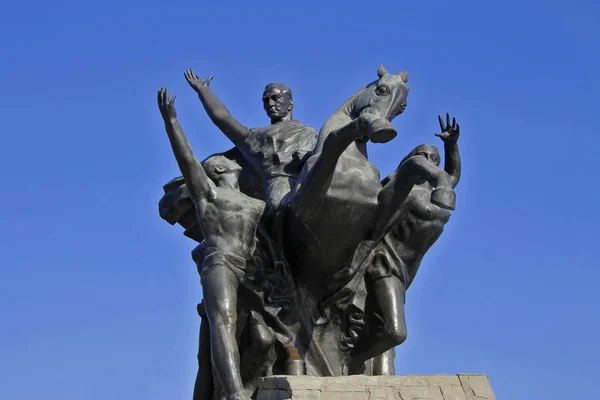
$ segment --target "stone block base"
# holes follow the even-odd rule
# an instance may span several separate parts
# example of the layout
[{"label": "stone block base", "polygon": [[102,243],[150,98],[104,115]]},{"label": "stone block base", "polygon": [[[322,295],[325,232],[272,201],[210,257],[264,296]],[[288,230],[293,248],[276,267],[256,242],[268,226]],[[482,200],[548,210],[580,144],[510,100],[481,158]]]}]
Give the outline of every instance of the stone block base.
[{"label": "stone block base", "polygon": [[399,376],[372,376],[358,375],[339,377],[284,376],[263,377],[259,383],[257,400],[496,400],[495,396],[490,386],[487,375],[459,374],[457,375],[431,375],[421,376],[417,375]]}]

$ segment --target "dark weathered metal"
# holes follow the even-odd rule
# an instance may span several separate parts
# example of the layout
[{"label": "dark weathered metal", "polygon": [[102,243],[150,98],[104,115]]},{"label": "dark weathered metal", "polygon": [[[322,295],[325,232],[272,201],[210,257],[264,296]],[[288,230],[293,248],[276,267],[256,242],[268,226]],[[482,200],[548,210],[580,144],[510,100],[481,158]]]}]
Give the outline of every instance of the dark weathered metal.
[{"label": "dark weathered metal", "polygon": [[408,73],[389,74],[382,65],[377,71],[378,79],[355,92],[324,124],[319,132],[291,118],[294,105],[291,89],[279,82],[267,85],[263,94],[263,107],[272,124],[261,128],[248,128],[236,121],[208,86],[212,77],[202,81],[192,70],[185,71],[185,78],[197,93],[210,119],[232,141],[234,149],[197,161],[176,118],[174,99],[162,88],[157,97],[172,149],[183,175],[166,184],[159,208],[161,217],[171,224],[182,224],[186,235],[200,243],[191,253],[200,273],[204,296],[199,312],[202,318],[198,359],[199,369],[194,392],[194,399],[250,399],[259,377],[277,374],[334,376],[359,373],[393,374],[394,347],[406,340],[404,309],[405,293],[415,276],[424,255],[438,238],[456,205],[454,189],[460,177],[460,160],[457,143],[460,129],[455,120],[438,118],[445,150],[445,168],[440,170],[440,155],[434,146],[420,145],[403,158],[395,172],[380,182],[378,169],[367,160],[367,142],[387,143],[398,134],[390,122],[406,108]]}]

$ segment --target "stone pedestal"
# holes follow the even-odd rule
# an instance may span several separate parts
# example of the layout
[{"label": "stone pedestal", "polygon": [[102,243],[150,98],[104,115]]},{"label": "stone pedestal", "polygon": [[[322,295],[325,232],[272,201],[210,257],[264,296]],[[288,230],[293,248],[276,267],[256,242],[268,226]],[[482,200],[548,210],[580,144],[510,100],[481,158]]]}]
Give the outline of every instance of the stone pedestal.
[{"label": "stone pedestal", "polygon": [[431,375],[421,376],[417,375],[399,376],[371,376],[359,375],[339,377],[287,376],[277,376],[262,378],[259,384],[257,400],[428,400],[496,400],[495,396],[490,386],[487,375],[464,374],[456,375]]}]

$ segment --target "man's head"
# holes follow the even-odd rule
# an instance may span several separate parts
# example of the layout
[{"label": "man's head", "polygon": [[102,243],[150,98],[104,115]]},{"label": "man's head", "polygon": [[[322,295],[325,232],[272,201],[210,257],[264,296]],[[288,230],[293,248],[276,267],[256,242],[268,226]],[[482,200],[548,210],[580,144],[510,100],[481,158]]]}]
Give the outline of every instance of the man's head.
[{"label": "man's head", "polygon": [[291,90],[285,85],[281,83],[270,83],[265,88],[263,95],[263,106],[272,123],[276,123],[281,121],[290,120],[292,115],[293,104],[292,94]]},{"label": "man's head", "polygon": [[202,164],[205,172],[209,179],[211,179],[218,186],[226,186],[234,188],[239,188],[238,179],[241,173],[242,169],[236,162],[221,155],[215,155],[204,160]]},{"label": "man's head", "polygon": [[[401,160],[400,165],[401,165],[410,158],[417,155],[421,156],[425,158],[430,162],[434,164],[439,167],[440,163],[440,155],[438,150],[435,146],[423,144],[416,147],[408,154]],[[381,182],[384,187],[388,182],[389,184],[390,179],[396,175],[397,171],[396,170]],[[421,184],[427,182],[424,178],[421,178],[416,184]]]},{"label": "man's head", "polygon": [[425,157],[428,161],[434,164],[439,167],[440,163],[440,155],[438,150],[435,146],[422,144],[412,150],[401,162],[401,164],[409,158],[413,156],[418,155]]}]

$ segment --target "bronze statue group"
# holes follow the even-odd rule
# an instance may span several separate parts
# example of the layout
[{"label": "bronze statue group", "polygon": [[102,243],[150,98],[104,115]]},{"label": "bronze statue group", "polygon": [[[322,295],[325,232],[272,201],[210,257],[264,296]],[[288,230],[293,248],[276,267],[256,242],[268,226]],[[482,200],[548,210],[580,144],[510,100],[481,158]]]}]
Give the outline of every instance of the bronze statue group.
[{"label": "bronze statue group", "polygon": [[272,124],[252,130],[236,120],[208,87],[212,77],[202,81],[191,69],[184,72],[187,81],[197,94],[211,120],[233,143],[233,149],[207,157],[202,163],[196,158],[178,122],[174,101],[165,88],[158,91],[158,104],[173,152],[183,176],[168,183],[160,203],[160,215],[171,224],[178,223],[186,229],[185,234],[200,243],[192,253],[201,278],[203,301],[198,308],[202,319],[199,348],[199,367],[193,399],[250,399],[260,377],[275,374],[299,374],[330,376],[357,374],[393,375],[394,348],[406,339],[404,308],[406,290],[413,281],[424,255],[440,236],[455,207],[455,189],[460,177],[460,160],[457,143],[460,128],[455,119],[438,117],[441,131],[437,136],[444,142],[445,168],[440,168],[440,154],[435,146],[421,145],[411,151],[392,174],[381,180],[377,168],[367,160],[367,142],[387,143],[398,134],[390,121],[406,109],[408,73],[389,74],[382,65],[377,71],[378,79],[359,90],[336,110],[319,131],[292,119],[293,102],[291,89],[280,83],[267,84],[261,101]]}]

